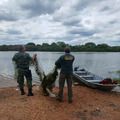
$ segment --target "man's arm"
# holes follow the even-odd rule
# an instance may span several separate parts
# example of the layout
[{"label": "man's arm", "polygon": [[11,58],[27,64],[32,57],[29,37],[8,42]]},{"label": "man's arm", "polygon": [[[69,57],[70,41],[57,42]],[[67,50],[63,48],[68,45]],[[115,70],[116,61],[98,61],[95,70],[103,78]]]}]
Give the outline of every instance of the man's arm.
[{"label": "man's arm", "polygon": [[56,68],[61,68],[61,56],[55,63],[55,65],[58,67]]},{"label": "man's arm", "polygon": [[75,58],[73,55],[73,60],[74,62]]},{"label": "man's arm", "polygon": [[37,58],[37,54],[33,54],[32,58],[28,53],[28,58],[32,65],[33,63],[34,65],[34,61],[35,62]]},{"label": "man's arm", "polygon": [[16,62],[17,60],[17,55],[15,54],[12,59],[12,61]]},{"label": "man's arm", "polygon": [[34,60],[33,57],[30,56],[30,54],[26,53],[28,61],[29,61],[30,65],[34,64]]}]

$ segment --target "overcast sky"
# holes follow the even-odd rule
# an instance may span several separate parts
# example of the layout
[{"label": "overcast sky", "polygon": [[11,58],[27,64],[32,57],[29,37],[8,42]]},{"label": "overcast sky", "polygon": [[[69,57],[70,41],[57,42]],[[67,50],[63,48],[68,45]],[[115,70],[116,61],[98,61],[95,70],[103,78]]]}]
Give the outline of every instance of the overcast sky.
[{"label": "overcast sky", "polygon": [[25,44],[29,42],[33,42],[37,44],[41,44],[44,42],[50,43],[60,41],[74,45],[79,44],[84,44],[87,42],[94,42],[97,44],[106,43],[110,45],[120,45],[120,0],[0,0],[0,44]]}]

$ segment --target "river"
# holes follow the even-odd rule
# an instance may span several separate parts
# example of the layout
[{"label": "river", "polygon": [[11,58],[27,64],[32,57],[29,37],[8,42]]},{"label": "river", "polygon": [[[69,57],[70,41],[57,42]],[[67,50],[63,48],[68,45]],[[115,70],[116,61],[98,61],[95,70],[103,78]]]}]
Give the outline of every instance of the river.
[{"label": "river", "polygon": [[[112,77],[113,75],[113,74],[109,72],[113,71],[120,70],[120,53],[116,52],[74,52],[72,53],[75,57],[74,67],[75,66],[80,66],[80,68],[84,68],[91,72],[92,72],[100,76],[105,77]],[[38,59],[44,70],[46,74],[52,70],[54,66],[55,61],[63,54],[65,53],[61,52],[29,52],[31,56],[35,53],[37,54],[38,58]],[[10,76],[14,75],[14,69],[12,61],[12,59],[13,55],[17,52],[0,52],[0,74],[3,74],[7,76],[12,75]],[[31,67],[33,75],[33,77],[37,77],[36,72],[35,74],[34,69],[35,68]]]}]

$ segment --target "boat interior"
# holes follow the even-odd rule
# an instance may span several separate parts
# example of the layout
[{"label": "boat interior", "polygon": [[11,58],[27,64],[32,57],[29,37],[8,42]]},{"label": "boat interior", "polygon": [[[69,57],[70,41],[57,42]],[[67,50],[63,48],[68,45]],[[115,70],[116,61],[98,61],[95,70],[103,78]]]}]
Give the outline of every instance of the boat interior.
[{"label": "boat interior", "polygon": [[82,79],[87,81],[90,82],[98,83],[103,80],[103,78],[93,74],[83,69],[81,69],[76,71],[75,70],[75,74]]}]

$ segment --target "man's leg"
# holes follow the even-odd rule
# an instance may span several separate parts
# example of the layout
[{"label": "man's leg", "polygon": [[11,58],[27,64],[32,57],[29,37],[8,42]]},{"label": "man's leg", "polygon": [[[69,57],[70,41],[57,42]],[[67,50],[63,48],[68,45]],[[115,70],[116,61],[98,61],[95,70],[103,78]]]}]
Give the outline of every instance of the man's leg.
[{"label": "man's leg", "polygon": [[71,103],[72,103],[72,99],[73,95],[72,90],[72,76],[71,75],[67,75],[67,81],[68,93],[68,102]]},{"label": "man's leg", "polygon": [[32,77],[31,70],[26,70],[25,72],[25,76],[27,81],[28,91],[28,96],[33,96],[32,89]]},{"label": "man's leg", "polygon": [[59,82],[59,89],[58,98],[56,98],[60,101],[64,100],[63,99],[63,92],[65,80],[65,75],[61,73],[60,75]]},{"label": "man's leg", "polygon": [[24,95],[25,94],[24,89],[24,75],[23,71],[19,69],[18,72],[17,78],[17,82],[18,82],[21,93],[21,95]]},{"label": "man's leg", "polygon": [[44,97],[45,96],[49,96],[49,94],[46,89],[47,85],[47,77],[45,75],[41,84],[41,85],[43,92]]},{"label": "man's leg", "polygon": [[44,96],[49,96],[49,93],[47,92],[46,87],[47,86],[44,80],[41,85],[42,87]]}]

